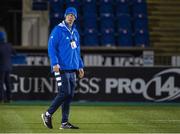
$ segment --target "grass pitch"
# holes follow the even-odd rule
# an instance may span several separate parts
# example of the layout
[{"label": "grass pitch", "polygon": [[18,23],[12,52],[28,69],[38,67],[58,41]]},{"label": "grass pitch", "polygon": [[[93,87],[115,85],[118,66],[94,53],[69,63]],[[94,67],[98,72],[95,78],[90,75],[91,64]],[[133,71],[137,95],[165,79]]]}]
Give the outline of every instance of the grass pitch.
[{"label": "grass pitch", "polygon": [[60,130],[59,128],[61,120],[61,113],[59,109],[53,116],[53,129],[45,128],[42,122],[41,117],[41,113],[47,109],[49,105],[45,104],[46,105],[35,104],[37,105],[31,104],[21,105],[11,103],[13,104],[0,104],[0,133],[180,133],[180,105],[174,105],[170,104],[166,105],[158,104],[142,104],[144,105],[135,104],[131,105],[127,103],[118,105],[88,105],[84,106],[80,105],[73,105],[71,108],[70,122],[80,127],[80,130]]}]

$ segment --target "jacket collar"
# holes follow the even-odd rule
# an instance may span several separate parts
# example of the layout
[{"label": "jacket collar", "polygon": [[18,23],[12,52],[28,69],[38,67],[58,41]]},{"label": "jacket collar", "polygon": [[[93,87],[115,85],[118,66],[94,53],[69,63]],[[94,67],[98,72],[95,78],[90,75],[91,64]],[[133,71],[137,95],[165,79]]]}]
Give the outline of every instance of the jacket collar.
[{"label": "jacket collar", "polygon": [[65,21],[62,21],[58,26],[62,27],[63,29],[68,31],[72,34],[73,34],[76,26],[77,25],[73,24],[71,30],[68,28],[68,26]]}]

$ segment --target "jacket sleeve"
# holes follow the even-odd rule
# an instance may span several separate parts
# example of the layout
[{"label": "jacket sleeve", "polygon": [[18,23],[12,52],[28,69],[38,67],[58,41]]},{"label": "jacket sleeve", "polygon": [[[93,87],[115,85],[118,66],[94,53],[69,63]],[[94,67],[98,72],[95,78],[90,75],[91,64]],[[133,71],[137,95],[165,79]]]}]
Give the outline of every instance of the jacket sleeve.
[{"label": "jacket sleeve", "polygon": [[83,61],[81,57],[80,46],[80,38],[78,33],[78,42],[79,40],[78,44],[79,43],[78,47],[79,59],[79,68],[83,68],[84,66],[84,65]]},{"label": "jacket sleeve", "polygon": [[[83,60],[82,60],[81,55],[79,55],[79,68],[83,68],[84,66]],[[80,50],[79,50],[80,51]],[[80,52],[79,53],[80,53]]]},{"label": "jacket sleeve", "polygon": [[80,46],[78,47],[79,51],[78,49],[79,53],[79,68],[83,68],[84,66],[84,65],[83,61],[81,57]]},{"label": "jacket sleeve", "polygon": [[58,45],[58,32],[59,34],[58,29],[56,26],[51,33],[49,37],[48,46],[48,53],[50,60],[51,66],[53,66],[57,64],[58,64],[57,51],[58,47],[57,49]]}]

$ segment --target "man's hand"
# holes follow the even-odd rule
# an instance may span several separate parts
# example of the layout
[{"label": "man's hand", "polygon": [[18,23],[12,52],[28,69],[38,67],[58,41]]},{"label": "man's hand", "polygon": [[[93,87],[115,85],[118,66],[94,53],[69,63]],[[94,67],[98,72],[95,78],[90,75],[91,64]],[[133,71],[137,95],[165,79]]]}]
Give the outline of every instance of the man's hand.
[{"label": "man's hand", "polygon": [[57,65],[54,65],[53,68],[53,72],[59,72],[60,71],[60,67],[57,63]]},{"label": "man's hand", "polygon": [[78,70],[79,72],[79,77],[82,78],[84,77],[84,70],[82,68]]}]

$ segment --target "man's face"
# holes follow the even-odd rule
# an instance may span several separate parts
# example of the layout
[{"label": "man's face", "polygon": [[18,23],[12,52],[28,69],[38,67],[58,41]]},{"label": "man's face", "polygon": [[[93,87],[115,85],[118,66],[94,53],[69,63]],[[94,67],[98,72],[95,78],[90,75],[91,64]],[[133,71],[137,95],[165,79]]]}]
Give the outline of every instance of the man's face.
[{"label": "man's face", "polygon": [[75,20],[75,16],[72,14],[68,14],[65,18],[66,23],[67,23],[71,26],[72,26]]}]

